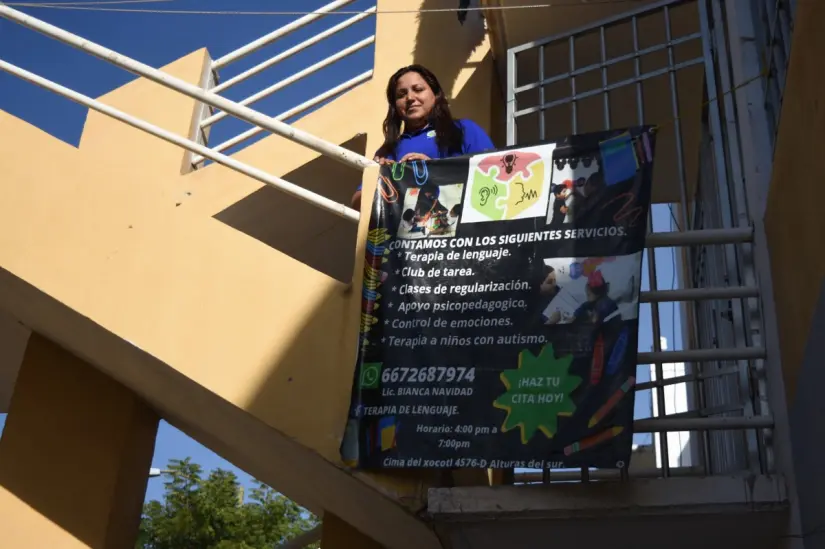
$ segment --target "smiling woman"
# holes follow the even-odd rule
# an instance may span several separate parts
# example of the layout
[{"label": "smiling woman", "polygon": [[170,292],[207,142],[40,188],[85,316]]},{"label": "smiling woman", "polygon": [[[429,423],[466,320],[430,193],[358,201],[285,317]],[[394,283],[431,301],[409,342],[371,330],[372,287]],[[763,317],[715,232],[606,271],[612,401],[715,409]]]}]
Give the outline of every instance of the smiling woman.
[{"label": "smiling woman", "polygon": [[[388,111],[383,124],[384,142],[377,152],[375,160],[383,165],[399,162],[445,158],[477,153],[495,148],[492,141],[482,128],[470,119],[456,120],[452,117],[447,100],[440,84],[433,73],[421,65],[410,65],[399,70],[390,78],[386,91]],[[352,198],[352,207],[360,209],[361,191],[360,185]]]}]

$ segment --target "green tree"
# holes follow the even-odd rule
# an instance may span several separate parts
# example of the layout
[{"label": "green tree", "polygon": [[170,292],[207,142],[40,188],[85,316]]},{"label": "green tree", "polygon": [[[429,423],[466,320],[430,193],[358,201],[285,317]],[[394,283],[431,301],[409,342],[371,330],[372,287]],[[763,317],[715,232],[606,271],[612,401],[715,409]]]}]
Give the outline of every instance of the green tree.
[{"label": "green tree", "polygon": [[290,500],[258,481],[245,500],[243,490],[234,473],[216,468],[204,479],[202,467],[188,459],[171,461],[168,466],[163,501],[149,501],[144,507],[137,549],[270,549],[318,525],[318,519]]}]

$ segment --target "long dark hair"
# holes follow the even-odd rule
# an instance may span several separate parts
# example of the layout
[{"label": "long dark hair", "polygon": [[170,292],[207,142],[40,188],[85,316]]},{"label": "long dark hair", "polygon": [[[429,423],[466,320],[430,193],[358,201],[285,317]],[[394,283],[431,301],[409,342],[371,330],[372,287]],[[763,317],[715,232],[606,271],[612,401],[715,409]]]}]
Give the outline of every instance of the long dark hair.
[{"label": "long dark hair", "polygon": [[429,121],[436,133],[436,143],[440,151],[448,154],[461,153],[464,135],[461,127],[452,116],[442,88],[436,76],[428,69],[420,65],[415,64],[401,68],[390,77],[386,90],[386,95],[388,103],[388,109],[386,117],[383,123],[384,142],[378,152],[378,156],[385,157],[394,153],[401,134],[402,119],[399,115],[396,108],[396,91],[398,80],[405,74],[412,72],[418,73],[430,87],[435,97],[433,109],[429,117]]}]

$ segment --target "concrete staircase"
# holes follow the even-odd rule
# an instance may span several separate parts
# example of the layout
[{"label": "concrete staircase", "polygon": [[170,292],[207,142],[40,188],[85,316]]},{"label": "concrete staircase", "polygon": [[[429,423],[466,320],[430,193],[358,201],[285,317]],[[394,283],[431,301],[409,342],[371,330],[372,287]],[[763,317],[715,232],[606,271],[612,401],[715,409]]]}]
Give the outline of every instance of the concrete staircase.
[{"label": "concrete staircase", "polygon": [[[355,227],[217,165],[186,174],[182,167],[183,151],[95,113],[89,114],[79,148],[72,147],[9,115],[0,112],[0,308],[12,318],[1,337],[14,343],[3,360],[3,380],[13,380],[27,333],[19,324],[48,338],[137,393],[170,422],[232,462],[317,513],[331,512],[389,548],[439,547],[434,532],[410,512],[421,496],[417,480],[379,478],[344,470],[337,456],[349,403],[360,300]],[[296,172],[323,194],[345,202],[362,175],[317,158],[317,153],[272,137],[244,150],[239,159],[280,176]],[[107,103],[181,135],[187,135],[196,103],[148,82],[139,79],[100,98]],[[351,142],[370,119],[335,117],[335,113],[365,110],[374,93],[369,82],[300,121],[305,130],[314,131],[327,122],[323,137],[341,143]],[[197,83],[208,54],[203,49],[164,68],[169,74]]]}]

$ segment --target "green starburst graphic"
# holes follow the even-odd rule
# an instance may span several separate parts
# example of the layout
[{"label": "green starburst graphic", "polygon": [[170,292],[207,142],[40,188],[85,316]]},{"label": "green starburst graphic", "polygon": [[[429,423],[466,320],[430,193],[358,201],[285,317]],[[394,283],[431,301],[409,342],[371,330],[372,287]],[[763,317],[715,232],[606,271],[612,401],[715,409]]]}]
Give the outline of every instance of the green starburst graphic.
[{"label": "green starburst graphic", "polygon": [[573,358],[571,354],[556,358],[552,344],[547,344],[536,357],[529,350],[523,350],[519,355],[518,369],[504,371],[499,375],[507,391],[493,402],[494,406],[508,412],[502,427],[502,433],[520,427],[522,444],[527,444],[538,429],[551,439],[557,430],[557,421],[559,416],[571,416],[575,411],[576,407],[569,395],[583,382],[580,377],[569,374],[568,369]]}]

